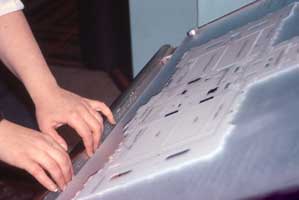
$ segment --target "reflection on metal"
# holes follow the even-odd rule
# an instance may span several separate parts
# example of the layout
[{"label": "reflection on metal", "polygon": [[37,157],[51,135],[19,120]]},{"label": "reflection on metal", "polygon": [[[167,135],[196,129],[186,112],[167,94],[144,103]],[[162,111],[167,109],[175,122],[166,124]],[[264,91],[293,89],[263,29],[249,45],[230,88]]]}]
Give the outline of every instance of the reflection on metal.
[{"label": "reflection on metal", "polygon": [[[57,199],[66,199],[70,197],[80,200],[95,199],[112,200],[141,199],[145,200],[158,199],[219,199],[223,200],[253,198],[267,195],[277,191],[299,187],[299,127],[298,122],[299,113],[299,29],[293,24],[299,14],[299,3],[289,4],[278,10],[277,1],[261,1],[200,29],[191,37],[187,37],[166,65],[162,67],[144,88],[144,92],[137,97],[142,102],[130,109],[107,138],[102,149],[98,150],[95,155],[79,172],[77,176],[86,180],[78,191],[79,180],[74,180]],[[255,20],[247,13],[265,13]],[[99,170],[99,164],[102,168],[87,181],[88,175],[92,175],[91,171]],[[109,159],[105,151],[110,145],[115,148],[110,150]],[[236,26],[236,19],[244,23]],[[106,155],[107,161],[103,162]],[[230,26],[230,30],[224,31]]]}]

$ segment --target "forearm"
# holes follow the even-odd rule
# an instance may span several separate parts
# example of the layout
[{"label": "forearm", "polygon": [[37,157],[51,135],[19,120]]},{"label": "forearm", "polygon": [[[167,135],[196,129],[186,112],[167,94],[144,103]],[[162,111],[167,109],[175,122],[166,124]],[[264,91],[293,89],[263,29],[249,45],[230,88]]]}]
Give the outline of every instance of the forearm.
[{"label": "forearm", "polygon": [[41,101],[46,98],[50,91],[57,87],[57,84],[55,79],[50,71],[37,43],[34,38],[30,28],[21,10],[0,17],[0,57],[3,62],[10,70],[13,73],[22,81],[32,98],[34,102]]},{"label": "forearm", "polygon": [[63,138],[57,133],[56,129],[63,124],[67,124],[74,128],[82,138],[89,157],[96,150],[99,144],[101,135],[103,131],[103,119],[99,112],[108,118],[109,122],[115,124],[112,112],[104,103],[82,97],[62,89],[57,84],[55,79],[51,73],[33,36],[29,26],[22,12],[18,11],[0,17],[0,58],[6,65],[24,84],[35,103],[37,120],[40,130],[45,134],[49,135],[65,149],[67,149],[67,145]]}]

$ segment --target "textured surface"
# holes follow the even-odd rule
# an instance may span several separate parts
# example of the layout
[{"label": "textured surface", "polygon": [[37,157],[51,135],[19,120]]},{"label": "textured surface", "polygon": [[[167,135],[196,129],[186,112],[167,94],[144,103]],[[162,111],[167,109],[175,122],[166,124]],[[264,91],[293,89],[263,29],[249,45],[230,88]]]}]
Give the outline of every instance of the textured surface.
[{"label": "textured surface", "polygon": [[[124,125],[121,132],[119,128],[110,134],[110,138],[123,134],[123,140],[103,168],[88,180],[75,199],[222,199],[236,199],[270,195],[276,191],[298,188],[299,184],[298,161],[297,156],[299,148],[298,127],[296,120],[298,116],[299,41],[297,37],[299,33],[294,25],[299,11],[299,4],[294,3],[254,21],[239,17],[239,21],[243,21],[243,26],[232,29],[215,38],[210,39],[205,35],[214,35],[221,34],[219,27],[226,25],[232,27],[236,26],[235,21],[223,19],[223,21],[198,30],[196,35],[186,39],[165,68],[165,74],[173,74],[167,84],[161,86],[161,91],[155,95],[144,105],[140,107],[130,122]],[[261,3],[254,5],[244,13],[264,13],[259,10],[270,5]],[[92,166],[87,163],[85,169]],[[243,15],[241,10],[237,15]]]}]

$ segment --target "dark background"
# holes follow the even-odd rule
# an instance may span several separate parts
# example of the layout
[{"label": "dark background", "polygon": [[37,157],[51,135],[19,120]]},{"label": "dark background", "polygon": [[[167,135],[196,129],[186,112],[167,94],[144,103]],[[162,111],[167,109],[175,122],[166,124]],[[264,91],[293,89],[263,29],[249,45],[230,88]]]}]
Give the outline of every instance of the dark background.
[{"label": "dark background", "polygon": [[104,70],[109,72],[120,71],[126,78],[131,79],[132,75],[131,60],[130,34],[129,13],[129,5],[128,0],[117,1],[115,0],[78,0],[72,1],[54,0],[24,0],[25,8],[25,13],[36,37],[50,65],[87,67],[91,69]]}]

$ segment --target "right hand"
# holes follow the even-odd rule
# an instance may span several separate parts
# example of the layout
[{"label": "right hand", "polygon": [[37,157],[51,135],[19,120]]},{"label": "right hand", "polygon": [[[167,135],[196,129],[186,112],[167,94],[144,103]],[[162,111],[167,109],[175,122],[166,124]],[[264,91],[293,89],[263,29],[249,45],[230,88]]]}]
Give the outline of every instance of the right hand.
[{"label": "right hand", "polygon": [[[35,99],[36,116],[39,127],[42,133],[50,135],[54,140],[67,150],[67,145],[63,138],[57,133],[56,129],[62,125],[66,124],[75,129],[78,134],[82,137],[84,145],[86,148],[86,152],[90,158],[99,146],[101,136],[104,128],[102,115],[107,117],[108,121],[112,124],[116,123],[110,109],[102,102],[85,98],[61,88],[52,86],[48,91],[46,96],[41,96]],[[101,112],[101,114],[97,112]]]},{"label": "right hand", "polygon": [[68,182],[72,179],[73,173],[72,164],[68,155],[59,144],[58,144],[49,136],[34,130],[23,127],[3,119],[0,123],[0,160],[14,166],[25,170],[35,177],[37,181],[49,190],[55,192],[57,192],[59,188],[63,190]]}]

